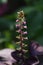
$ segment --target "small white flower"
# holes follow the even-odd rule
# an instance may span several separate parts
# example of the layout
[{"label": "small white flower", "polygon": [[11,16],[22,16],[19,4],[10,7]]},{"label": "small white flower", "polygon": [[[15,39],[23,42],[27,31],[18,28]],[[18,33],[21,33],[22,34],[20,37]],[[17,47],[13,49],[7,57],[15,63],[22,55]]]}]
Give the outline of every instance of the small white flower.
[{"label": "small white flower", "polygon": [[20,32],[21,30],[20,29],[15,32],[21,33]]},{"label": "small white flower", "polygon": [[26,31],[24,32],[23,33],[23,34],[27,34],[27,31]]},{"label": "small white flower", "polygon": [[20,27],[20,24],[16,24],[16,27]]},{"label": "small white flower", "polygon": [[25,24],[26,24],[26,21],[22,22]]},{"label": "small white flower", "polygon": [[25,26],[23,27],[27,29],[27,26]]},{"label": "small white flower", "polygon": [[19,22],[18,18],[16,21],[17,22]]}]

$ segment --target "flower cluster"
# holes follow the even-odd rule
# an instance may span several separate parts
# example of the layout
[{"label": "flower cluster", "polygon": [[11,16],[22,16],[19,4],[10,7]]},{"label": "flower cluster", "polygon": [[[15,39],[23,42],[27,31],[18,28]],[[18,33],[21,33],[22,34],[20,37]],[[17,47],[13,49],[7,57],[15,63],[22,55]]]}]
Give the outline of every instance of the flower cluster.
[{"label": "flower cluster", "polygon": [[[23,43],[25,42],[23,41],[28,40],[27,33],[27,27],[24,15],[24,13],[25,12],[21,11],[16,13],[19,15],[17,16],[16,25],[16,33],[18,33],[20,34],[16,36],[16,39],[19,39],[19,41],[15,43],[20,45],[20,49],[23,51],[24,50],[23,47],[28,45]],[[25,35],[26,35],[26,36],[25,37]]]}]

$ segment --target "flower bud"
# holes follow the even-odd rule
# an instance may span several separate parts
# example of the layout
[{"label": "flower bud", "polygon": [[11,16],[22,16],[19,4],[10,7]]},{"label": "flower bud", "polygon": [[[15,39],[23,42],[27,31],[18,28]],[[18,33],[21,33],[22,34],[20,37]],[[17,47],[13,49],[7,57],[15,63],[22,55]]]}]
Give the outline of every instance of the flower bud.
[{"label": "flower bud", "polygon": [[20,39],[20,36],[16,36],[16,38]]},{"label": "flower bud", "polygon": [[24,32],[23,33],[23,34],[27,34],[27,31],[26,31]]},{"label": "flower bud", "polygon": [[20,29],[15,32],[21,33],[20,32],[21,30]]},{"label": "flower bud", "polygon": [[21,47],[20,47],[18,48],[17,49],[17,50],[21,50]]},{"label": "flower bud", "polygon": [[26,21],[24,21],[23,24],[26,24]]},{"label": "flower bud", "polygon": [[25,53],[29,51],[24,49],[23,48],[23,52],[25,52]]},{"label": "flower bud", "polygon": [[23,38],[26,40],[28,40],[28,37]]},{"label": "flower bud", "polygon": [[20,41],[18,42],[16,42],[16,44],[20,44],[22,42]]},{"label": "flower bud", "polygon": [[19,22],[18,18],[16,21],[17,22]]},{"label": "flower bud", "polygon": [[20,24],[16,24],[16,28],[21,26],[20,25]]},{"label": "flower bud", "polygon": [[24,26],[25,29],[27,29],[27,26]]}]

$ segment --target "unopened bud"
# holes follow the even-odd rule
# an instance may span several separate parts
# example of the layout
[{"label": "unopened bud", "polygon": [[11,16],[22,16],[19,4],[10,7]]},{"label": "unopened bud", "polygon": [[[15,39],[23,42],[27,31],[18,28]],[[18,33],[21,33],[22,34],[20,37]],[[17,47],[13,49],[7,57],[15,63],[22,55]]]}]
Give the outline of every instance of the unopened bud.
[{"label": "unopened bud", "polygon": [[20,41],[18,42],[16,42],[16,44],[20,44],[22,42]]},{"label": "unopened bud", "polygon": [[16,38],[20,39],[20,36],[16,36]]},{"label": "unopened bud", "polygon": [[26,40],[28,40],[28,37],[23,38]]}]

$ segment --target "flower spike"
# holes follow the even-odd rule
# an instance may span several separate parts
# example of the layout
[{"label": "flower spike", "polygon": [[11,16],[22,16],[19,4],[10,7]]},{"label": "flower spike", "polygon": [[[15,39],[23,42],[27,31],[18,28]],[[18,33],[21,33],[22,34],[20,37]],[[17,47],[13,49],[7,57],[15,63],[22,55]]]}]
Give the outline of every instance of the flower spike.
[{"label": "flower spike", "polygon": [[[16,28],[18,28],[16,31],[16,33],[19,33],[18,36],[15,37],[19,39],[19,42],[16,42],[16,44],[20,45],[21,48],[21,50],[23,52],[23,48],[25,51],[24,46],[27,47],[27,44],[25,44],[25,42],[23,41],[28,40],[28,37],[27,37],[27,25],[26,25],[26,21],[25,21],[24,12],[23,11],[17,12],[18,16],[17,16],[17,20],[16,20]],[[24,37],[26,35],[26,37]],[[26,30],[24,31],[24,30]],[[18,27],[19,27],[19,28]]]}]

